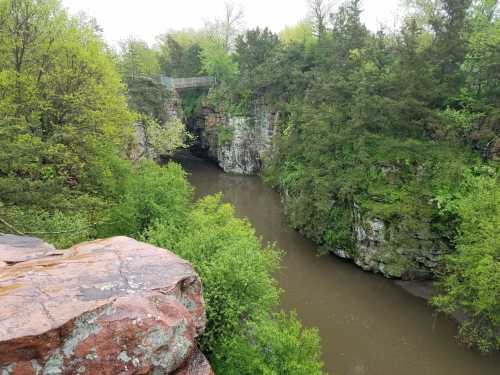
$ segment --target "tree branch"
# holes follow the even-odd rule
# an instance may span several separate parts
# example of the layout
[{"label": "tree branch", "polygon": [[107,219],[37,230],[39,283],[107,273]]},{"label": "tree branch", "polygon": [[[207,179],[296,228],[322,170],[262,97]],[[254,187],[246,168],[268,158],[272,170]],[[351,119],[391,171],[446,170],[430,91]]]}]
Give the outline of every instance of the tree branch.
[{"label": "tree branch", "polygon": [[0,222],[2,223],[10,229],[14,231],[16,234],[21,235],[25,235],[25,234],[16,229],[16,228],[3,219],[1,218],[0,217]]}]

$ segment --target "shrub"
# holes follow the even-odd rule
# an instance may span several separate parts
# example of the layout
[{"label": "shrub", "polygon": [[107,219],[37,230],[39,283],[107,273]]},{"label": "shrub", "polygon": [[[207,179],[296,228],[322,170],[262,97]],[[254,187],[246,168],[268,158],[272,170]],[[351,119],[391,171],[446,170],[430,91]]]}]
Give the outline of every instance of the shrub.
[{"label": "shrub", "polygon": [[226,340],[241,331],[248,321],[255,321],[262,318],[278,303],[278,289],[271,275],[278,265],[279,254],[273,247],[263,248],[253,229],[246,220],[235,218],[232,206],[221,203],[221,196],[209,196],[199,201],[187,218],[179,236],[177,229],[173,229],[170,223],[159,221],[147,234],[148,239],[157,245],[172,249],[180,256],[192,262],[203,280],[208,322],[206,332],[201,341],[202,349],[210,353],[219,346],[222,340]]},{"label": "shrub", "polygon": [[125,179],[124,193],[118,204],[111,209],[110,220],[113,224],[108,229],[103,231],[100,235],[108,235],[120,234],[138,237],[157,221],[166,224],[173,230],[182,230],[184,219],[189,210],[192,197],[192,189],[187,180],[184,170],[176,163],[170,163],[162,168],[151,161],[142,161],[135,171]]},{"label": "shrub", "polygon": [[322,367],[320,342],[318,332],[314,329],[304,329],[294,313],[288,315],[284,313],[279,313],[269,318],[251,324],[243,334],[238,335],[224,343],[215,358],[214,364],[219,373],[227,375],[251,375],[255,374],[284,375],[323,375]]}]

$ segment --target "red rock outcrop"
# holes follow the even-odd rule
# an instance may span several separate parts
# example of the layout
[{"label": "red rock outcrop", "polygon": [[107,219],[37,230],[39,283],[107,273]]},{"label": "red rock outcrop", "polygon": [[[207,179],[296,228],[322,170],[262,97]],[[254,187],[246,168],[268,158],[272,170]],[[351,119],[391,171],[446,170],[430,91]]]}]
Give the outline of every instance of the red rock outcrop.
[{"label": "red rock outcrop", "polygon": [[119,237],[82,244],[65,251],[58,251],[34,239],[11,236],[0,236],[0,373],[9,375],[68,374],[108,375],[115,374],[151,374],[206,375],[213,374],[209,364],[196,345],[196,338],[205,328],[205,314],[200,280],[190,264],[170,252],[124,237]]}]

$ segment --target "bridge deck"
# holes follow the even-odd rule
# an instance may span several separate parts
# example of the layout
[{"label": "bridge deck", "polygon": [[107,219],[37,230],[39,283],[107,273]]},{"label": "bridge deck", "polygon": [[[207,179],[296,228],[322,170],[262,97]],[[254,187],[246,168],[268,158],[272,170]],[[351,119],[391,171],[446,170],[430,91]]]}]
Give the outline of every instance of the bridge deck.
[{"label": "bridge deck", "polygon": [[199,77],[179,78],[174,78],[170,77],[162,76],[161,81],[165,86],[171,90],[175,90],[192,88],[196,88],[209,87],[214,86],[216,82],[214,77],[206,76]]}]

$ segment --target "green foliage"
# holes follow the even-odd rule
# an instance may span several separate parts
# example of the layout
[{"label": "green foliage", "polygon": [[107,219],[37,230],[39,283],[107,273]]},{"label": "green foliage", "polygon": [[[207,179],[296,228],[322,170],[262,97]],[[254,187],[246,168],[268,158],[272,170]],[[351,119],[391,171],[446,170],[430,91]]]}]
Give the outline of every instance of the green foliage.
[{"label": "green foliage", "polygon": [[59,205],[63,195],[70,192],[74,195],[85,194],[84,187],[96,184],[90,167],[100,162],[94,158],[100,149],[106,149],[110,154],[125,150],[132,141],[132,115],[127,109],[119,76],[106,47],[95,31],[94,25],[67,16],[57,1],[34,2],[29,0],[11,1],[2,0],[0,11],[0,18],[5,26],[0,29],[0,111],[1,125],[0,150],[2,161],[0,168],[0,194],[6,205],[16,204],[39,205],[47,208]]},{"label": "green foliage", "polygon": [[165,103],[168,98],[167,91],[158,79],[161,72],[160,61],[160,53],[156,50],[149,47],[144,41],[131,38],[120,43],[120,49],[117,60],[119,70],[128,89],[128,102],[130,107],[137,112],[161,121],[163,108]]},{"label": "green foliage", "polygon": [[313,34],[313,27],[311,23],[307,21],[303,21],[293,26],[286,27],[279,33],[279,37],[281,41],[288,45],[296,43],[305,45],[307,48],[311,48],[315,44],[316,40]]},{"label": "green foliage", "polygon": [[233,132],[229,129],[223,126],[224,125],[219,125],[218,127],[217,125],[217,130],[218,144],[221,145],[226,145],[226,144],[231,142],[233,138]]},{"label": "green foliage", "polygon": [[458,190],[440,201],[441,214],[455,217],[458,222],[455,240],[456,252],[447,257],[445,270],[440,284],[443,294],[435,298],[433,302],[441,310],[448,313],[458,312],[465,313],[468,318],[460,323],[460,338],[468,345],[486,352],[500,349],[500,231],[500,186],[498,177],[492,168],[483,168],[466,174],[464,180]]},{"label": "green foliage", "polygon": [[113,224],[103,230],[102,236],[107,236],[119,234],[126,234],[137,238],[156,222],[167,223],[172,230],[181,230],[186,215],[189,210],[192,193],[192,189],[185,177],[185,173],[180,166],[174,163],[170,163],[165,167],[160,167],[153,162],[145,160],[141,162],[135,171],[129,175],[123,183],[124,191],[120,200],[110,213],[110,220]]},{"label": "green foliage", "polygon": [[32,235],[43,239],[57,248],[62,249],[67,248],[77,243],[83,242],[95,237],[96,231],[96,226],[91,224],[91,212],[82,211],[74,213],[67,213],[58,210],[50,211],[39,209],[31,209],[23,210],[18,208],[0,209],[0,215],[18,230],[29,235]]},{"label": "green foliage", "polygon": [[[250,37],[239,61],[241,69],[239,85],[228,86],[236,101],[243,92],[254,101],[261,100],[281,110],[281,135],[274,150],[278,150],[266,164],[265,179],[282,192],[288,218],[292,226],[328,249],[342,249],[355,257],[358,250],[356,228],[373,219],[382,221],[386,229],[382,261],[393,274],[406,277],[433,276],[423,259],[431,257],[444,291],[437,304],[446,312],[458,310],[466,313],[466,320],[462,323],[461,337],[467,343],[485,350],[498,350],[498,306],[491,301],[498,300],[498,249],[487,244],[498,242],[496,234],[485,222],[497,225],[491,210],[498,205],[493,181],[498,182],[497,167],[482,188],[476,191],[482,198],[471,211],[473,195],[457,198],[457,186],[468,185],[467,170],[483,163],[480,159],[498,160],[500,145],[498,85],[498,10],[496,1],[414,1],[413,13],[407,16],[400,31],[390,35],[380,32],[373,34],[361,23],[360,2],[354,0],[343,3],[334,14],[331,32],[326,32],[313,44],[295,39],[279,45],[269,54],[265,48],[257,49],[263,41]],[[450,200],[465,205],[459,209],[442,211]],[[252,63],[250,78],[247,83],[244,66]],[[247,50],[260,54],[261,60],[247,54]],[[476,225],[462,229],[468,220]]]},{"label": "green foliage", "polygon": [[254,374],[285,375],[323,375],[321,361],[319,336],[316,330],[304,329],[294,313],[289,316],[283,313],[275,315],[270,319],[250,324],[246,332],[227,341],[220,352],[226,354],[222,361],[216,356],[214,364],[220,373],[231,375],[250,375]]},{"label": "green foliage", "polygon": [[211,39],[204,43],[201,53],[201,63],[203,72],[215,78],[220,81],[230,81],[234,79],[238,72],[238,66],[227,51],[222,41],[215,39]]},{"label": "green foliage", "polygon": [[[147,146],[156,154],[167,155],[186,144],[185,125],[179,120],[163,121],[164,88],[151,78],[163,68],[174,74],[200,74],[202,61],[207,73],[229,80],[237,74],[237,66],[230,55],[218,45],[207,46],[201,55],[198,44],[185,45],[172,39],[157,52],[138,40],[126,40],[118,57],[114,59],[98,34],[96,24],[69,17],[56,1],[0,0],[0,231],[21,233],[40,237],[61,248],[98,237],[125,235],[149,241],[173,250],[193,263],[203,279],[208,323],[200,344],[207,353],[218,360],[216,366],[235,374],[238,364],[233,361],[239,355],[245,355],[257,337],[263,340],[245,365],[250,374],[266,369],[300,375],[311,369],[320,374],[319,339],[315,331],[302,329],[295,317],[269,316],[278,304],[279,292],[272,274],[278,266],[279,253],[272,245],[264,248],[248,221],[235,218],[233,207],[222,203],[220,196],[207,197],[193,205],[193,190],[180,166],[172,162],[163,167],[147,160],[132,162],[126,158],[134,153],[133,121],[143,119]],[[253,360],[270,336],[282,333],[281,339],[270,343],[271,352],[257,362]],[[225,344],[237,339],[239,348],[232,359],[225,356]],[[129,104],[140,116],[129,111],[115,61],[128,87]],[[199,106],[201,93],[192,93],[190,106]],[[279,362],[294,358],[286,368]]]},{"label": "green foliage", "polygon": [[143,117],[143,123],[149,147],[154,155],[168,156],[173,154],[174,152],[187,147],[188,135],[185,125],[177,118],[173,118],[161,125],[154,119]]},{"label": "green foliage", "polygon": [[137,112],[153,118],[159,121],[161,121],[164,116],[164,107],[165,103],[168,99],[167,89],[157,80],[147,77],[139,77],[137,78],[127,80],[128,94],[128,101],[130,108]]},{"label": "green foliage", "polygon": [[242,331],[247,323],[264,318],[271,308],[275,307],[278,299],[278,290],[271,275],[278,265],[278,253],[271,247],[263,249],[253,229],[247,221],[235,218],[233,209],[230,205],[221,203],[221,196],[211,196],[199,201],[187,218],[180,233],[168,223],[160,221],[146,234],[149,240],[160,246],[172,249],[179,255],[193,263],[204,283],[204,295],[207,306],[208,326],[201,343],[203,349],[210,353],[217,352],[221,343]]},{"label": "green foliage", "polygon": [[134,80],[143,77],[149,77],[158,75],[160,72],[160,65],[157,51],[154,50],[149,47],[146,42],[136,39],[130,38],[120,43],[119,64],[120,73],[128,80]]},{"label": "green foliage", "polygon": [[173,77],[191,77],[199,75],[202,71],[201,52],[202,49],[200,44],[204,39],[199,34],[187,32],[168,33],[160,38],[160,61],[163,73],[168,76]]}]

